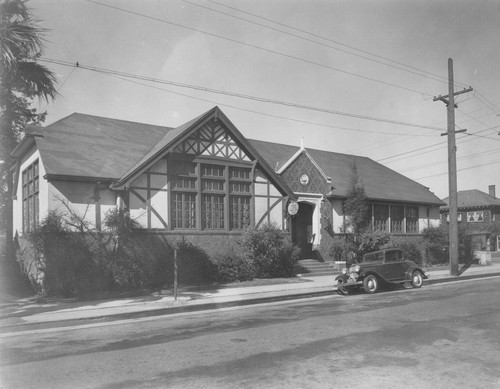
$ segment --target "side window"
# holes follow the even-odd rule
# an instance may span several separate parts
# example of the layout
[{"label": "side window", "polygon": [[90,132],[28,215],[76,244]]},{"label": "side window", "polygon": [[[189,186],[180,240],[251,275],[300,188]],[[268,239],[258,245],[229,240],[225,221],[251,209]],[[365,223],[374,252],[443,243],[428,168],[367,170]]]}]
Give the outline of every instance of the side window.
[{"label": "side window", "polygon": [[393,251],[390,251],[386,252],[386,262],[394,262],[398,260],[397,253],[398,252]]}]

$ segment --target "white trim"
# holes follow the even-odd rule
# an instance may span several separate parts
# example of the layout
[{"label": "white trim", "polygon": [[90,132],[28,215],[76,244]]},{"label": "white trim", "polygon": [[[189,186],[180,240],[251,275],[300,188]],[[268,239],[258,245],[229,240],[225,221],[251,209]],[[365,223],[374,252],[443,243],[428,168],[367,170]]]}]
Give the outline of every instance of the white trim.
[{"label": "white trim", "polygon": [[[309,197],[307,196],[314,197],[323,197],[323,194],[319,193],[315,193],[299,192],[294,192],[294,194],[298,196]],[[299,201],[298,199],[297,201]]]},{"label": "white trim", "polygon": [[283,164],[284,165],[275,172],[280,175],[303,153],[307,156],[329,185],[331,182],[331,178],[327,176],[325,172],[322,169],[316,162],[305,148],[303,148],[303,144],[302,144],[298,151],[288,160]]},{"label": "white trim", "polygon": [[302,153],[305,150],[301,148],[299,148],[299,150],[288,160],[283,164],[284,165],[275,172],[278,174],[282,174],[284,170],[290,166]]},{"label": "white trim", "polygon": [[320,226],[321,218],[322,195],[319,195],[321,197],[317,197],[318,195],[313,194],[305,193],[300,195],[297,192],[296,195],[299,195],[297,200],[299,204],[299,210],[300,208],[300,203],[307,203],[314,206],[312,218],[312,232],[315,236],[315,239],[313,243],[313,249],[320,244],[321,240],[321,224]]}]

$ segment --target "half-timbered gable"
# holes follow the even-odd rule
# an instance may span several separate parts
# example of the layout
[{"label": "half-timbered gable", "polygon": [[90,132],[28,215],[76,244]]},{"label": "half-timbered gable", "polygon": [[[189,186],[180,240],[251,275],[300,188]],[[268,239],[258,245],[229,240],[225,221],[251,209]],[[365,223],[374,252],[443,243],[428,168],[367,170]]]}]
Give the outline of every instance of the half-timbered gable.
[{"label": "half-timbered gable", "polygon": [[162,148],[158,148],[157,155],[151,154],[149,165],[138,165],[142,172],[129,171],[129,176],[135,178],[120,183],[120,187],[126,188],[127,199],[123,202],[133,218],[149,229],[158,230],[171,235],[179,233],[186,234],[221,233],[225,234],[240,233],[244,228],[268,222],[272,222],[283,228],[283,202],[287,194],[286,187],[278,181],[277,176],[271,177],[274,173],[224,116],[217,108],[198,121],[186,126],[173,138],[171,133],[166,135],[169,139]]}]

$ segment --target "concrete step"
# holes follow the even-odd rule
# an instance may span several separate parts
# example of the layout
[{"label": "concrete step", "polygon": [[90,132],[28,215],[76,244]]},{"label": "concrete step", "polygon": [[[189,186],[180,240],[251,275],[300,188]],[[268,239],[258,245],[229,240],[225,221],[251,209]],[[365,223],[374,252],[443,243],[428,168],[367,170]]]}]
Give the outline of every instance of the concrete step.
[{"label": "concrete step", "polygon": [[338,273],[338,266],[333,262],[327,261],[329,262],[321,262],[317,260],[311,259],[304,259],[298,261],[300,268],[301,274],[306,274],[309,276],[318,275],[332,275]]}]

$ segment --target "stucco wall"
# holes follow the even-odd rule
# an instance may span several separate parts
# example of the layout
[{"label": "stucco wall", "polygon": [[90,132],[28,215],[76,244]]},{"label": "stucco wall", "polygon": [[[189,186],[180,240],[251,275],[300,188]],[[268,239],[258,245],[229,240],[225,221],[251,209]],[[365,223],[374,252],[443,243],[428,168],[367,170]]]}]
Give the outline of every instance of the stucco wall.
[{"label": "stucco wall", "polygon": [[[96,184],[83,182],[69,181],[50,181],[48,184],[48,198],[49,210],[54,210],[67,215],[72,212],[88,221],[92,227],[96,227],[96,209],[95,192]],[[107,213],[116,207],[116,193],[101,187],[98,191],[99,195],[100,213],[101,223],[105,218]]]}]

